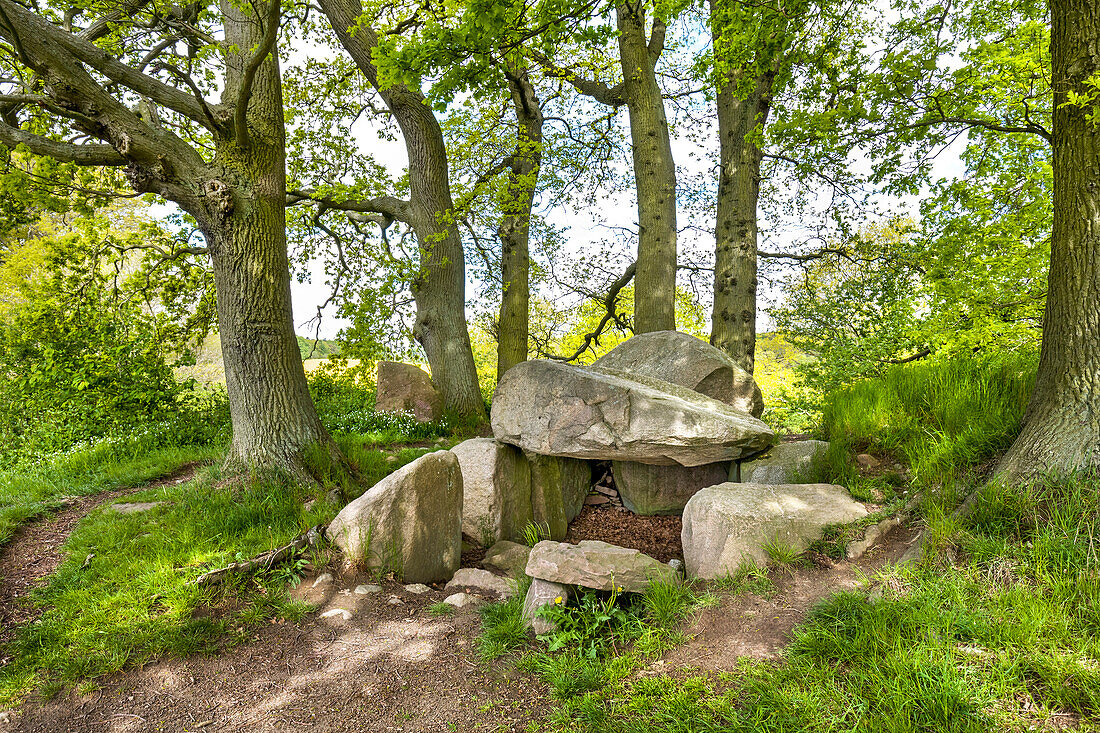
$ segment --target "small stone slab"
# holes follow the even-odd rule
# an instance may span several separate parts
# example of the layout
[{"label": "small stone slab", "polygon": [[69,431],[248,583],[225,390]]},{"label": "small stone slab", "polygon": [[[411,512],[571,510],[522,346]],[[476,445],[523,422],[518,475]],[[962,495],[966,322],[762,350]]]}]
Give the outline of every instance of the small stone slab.
[{"label": "small stone slab", "polygon": [[461,608],[470,605],[476,605],[480,601],[476,597],[464,592],[460,592],[451,595],[444,599],[443,603],[450,605],[456,608]]},{"label": "small stone slab", "polygon": [[108,507],[109,510],[122,514],[134,514],[149,511],[167,503],[162,501],[154,501],[152,502],[130,502],[113,504]]},{"label": "small stone slab", "polygon": [[332,583],[334,579],[332,574],[325,572],[318,576],[313,582],[311,587],[316,588],[319,586],[327,584]]},{"label": "small stone slab", "polygon": [[418,595],[426,593],[432,590],[429,586],[417,583],[417,584],[404,585],[404,590],[407,592]]},{"label": "small stone slab", "polygon": [[644,592],[652,582],[674,580],[679,575],[667,565],[639,551],[593,540],[585,540],[576,545],[547,541],[539,542],[532,550],[526,571],[532,578],[608,591]]},{"label": "small stone slab", "polygon": [[487,552],[482,562],[483,566],[499,570],[516,579],[525,572],[526,565],[530,554],[531,548],[525,545],[505,540],[494,544]]},{"label": "small stone slab", "polygon": [[368,584],[360,584],[354,589],[354,593],[358,595],[367,595],[381,592],[382,588],[378,585]]},{"label": "small stone slab", "polygon": [[515,594],[515,586],[513,582],[495,575],[486,570],[471,568],[461,568],[455,574],[451,581],[447,583],[444,590],[449,591],[464,588],[470,588],[497,595],[502,598],[506,598]]}]

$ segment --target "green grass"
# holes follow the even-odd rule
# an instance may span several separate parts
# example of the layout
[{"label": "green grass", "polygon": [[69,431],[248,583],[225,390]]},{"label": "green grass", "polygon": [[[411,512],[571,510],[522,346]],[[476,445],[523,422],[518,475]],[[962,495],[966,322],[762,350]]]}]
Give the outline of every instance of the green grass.
[{"label": "green grass", "polygon": [[211,461],[219,458],[223,451],[218,447],[159,448],[137,456],[122,454],[111,445],[100,445],[71,453],[31,469],[0,471],[0,544],[6,543],[18,526],[46,512],[56,509],[63,497],[86,495],[145,483],[169,475],[186,463],[197,461]]},{"label": "green grass", "polygon": [[[65,684],[86,683],[98,676],[159,657],[214,651],[245,638],[250,628],[267,619],[283,617],[296,621],[309,609],[290,600],[285,589],[301,569],[301,561],[278,568],[266,576],[218,588],[198,588],[189,583],[201,573],[285,544],[311,526],[329,521],[340,507],[328,499],[330,490],[338,486],[349,500],[378,480],[433,448],[399,450],[386,453],[371,448],[356,434],[336,438],[362,483],[353,482],[345,469],[326,465],[318,474],[319,484],[304,487],[271,477],[223,480],[218,467],[206,467],[195,481],[156,487],[128,495],[126,501],[158,501],[164,504],[148,512],[123,515],[99,507],[78,523],[64,547],[67,558],[45,587],[34,592],[31,599],[43,612],[37,621],[21,629],[4,653],[13,660],[0,670],[0,708],[14,704],[32,690],[47,697]],[[57,505],[59,497],[141,484],[168,474],[186,462],[221,458],[217,448],[160,449],[136,458],[120,457],[108,448],[73,453],[30,472],[0,474],[0,527],[8,538],[18,524]],[[318,557],[312,560],[322,565],[328,558]]]},{"label": "green grass", "polygon": [[925,364],[913,364],[889,369],[882,378],[864,381],[827,396],[824,414],[824,428],[833,446],[826,460],[833,478],[854,490],[888,489],[890,484],[900,484],[900,478],[882,477],[878,487],[860,487],[857,473],[847,459],[852,451],[868,450],[897,457],[910,467],[913,486],[950,485],[955,479],[1008,447],[1017,433],[1034,379],[1035,363],[1033,354],[1021,353],[981,357],[962,357]]},{"label": "green grass", "polygon": [[[554,716],[553,730],[604,733],[661,730],[692,731],[974,731],[1039,729],[1055,720],[1094,730],[1100,722],[1100,559],[1094,539],[1100,529],[1100,477],[1079,477],[1028,489],[992,486],[985,491],[978,511],[957,527],[950,539],[960,560],[953,567],[931,562],[892,572],[880,580],[882,591],[874,601],[859,593],[843,592],[822,602],[799,629],[784,659],[772,662],[744,662],[735,673],[687,676],[618,674],[624,664],[640,670],[639,660],[578,660],[565,657],[556,666],[535,660],[526,666],[544,676],[553,693],[564,701]],[[559,667],[565,667],[576,680],[568,683]]]}]

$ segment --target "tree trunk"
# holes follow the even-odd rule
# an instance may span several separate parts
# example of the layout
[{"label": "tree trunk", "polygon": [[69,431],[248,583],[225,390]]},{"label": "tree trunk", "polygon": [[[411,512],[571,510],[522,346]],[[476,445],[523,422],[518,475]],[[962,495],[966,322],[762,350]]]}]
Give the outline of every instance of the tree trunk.
[{"label": "tree trunk", "polygon": [[675,329],[675,298],[677,255],[676,173],[661,90],[657,82],[654,68],[663,46],[664,25],[660,20],[654,21],[653,40],[647,41],[644,5],[634,0],[627,0],[616,5],[619,50],[624,82],[623,96],[629,111],[635,180],[638,202],[639,234],[635,283],[635,318],[634,329],[636,333]]},{"label": "tree trunk", "polygon": [[[320,443],[335,456],[339,455],[318,416],[308,390],[302,360],[294,332],[285,228],[285,140],[281,83],[277,57],[274,52],[259,66],[247,104],[247,134],[243,140],[229,134],[216,140],[215,177],[202,183],[203,206],[192,213],[198,219],[208,242],[216,284],[218,319],[233,433],[226,464],[235,467],[284,469],[299,479],[309,479],[302,457],[303,448]],[[226,39],[246,51],[229,57],[225,98],[236,99],[246,52],[258,45],[263,34],[255,14],[247,16],[229,3],[224,3]]]},{"label": "tree trunk", "polygon": [[370,25],[358,23],[363,10],[361,0],[321,0],[320,4],[341,44],[370,83],[379,91],[402,131],[409,160],[410,201],[403,218],[416,233],[420,254],[419,271],[410,285],[418,308],[413,335],[424,349],[430,366],[433,381],[442,394],[445,409],[453,414],[485,420],[486,414],[479,387],[465,313],[465,269],[463,248],[454,218],[454,207],[449,185],[448,158],[441,130],[429,104],[420,93],[400,85],[380,88],[372,56],[378,37]]},{"label": "tree trunk", "polygon": [[720,160],[716,206],[715,253],[711,344],[725,352],[740,366],[751,374],[754,369],[754,355],[756,335],[758,222],[757,218],[762,152],[750,136],[757,127],[765,125],[770,109],[770,96],[774,77],[768,73],[757,77],[754,90],[743,99],[738,96],[738,75],[730,73],[717,92],[717,112],[720,146]]},{"label": "tree trunk", "polygon": [[1100,184],[1100,120],[1090,120],[1092,105],[1066,105],[1071,90],[1087,98],[1092,92],[1085,82],[1100,71],[1100,6],[1093,0],[1050,0],[1052,76],[1054,93],[1053,136],[1053,223],[1047,302],[1044,316],[1042,346],[1037,378],[1019,436],[997,466],[996,473],[1002,479],[1032,481],[1045,472],[1061,473],[1100,466]]},{"label": "tree trunk", "polygon": [[509,368],[527,359],[529,320],[529,243],[531,214],[541,159],[543,117],[535,91],[529,80],[526,69],[508,71],[509,86],[517,119],[517,142],[509,175],[503,216],[498,232],[502,246],[501,270],[502,278],[502,298],[498,330],[498,358],[497,375],[498,381]]}]

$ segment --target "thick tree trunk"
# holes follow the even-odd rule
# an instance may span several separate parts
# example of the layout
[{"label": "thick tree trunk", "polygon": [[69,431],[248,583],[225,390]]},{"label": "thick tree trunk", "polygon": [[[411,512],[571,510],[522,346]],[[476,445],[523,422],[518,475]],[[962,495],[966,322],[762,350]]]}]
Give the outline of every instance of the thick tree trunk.
[{"label": "thick tree trunk", "polygon": [[498,329],[498,358],[497,375],[498,381],[510,367],[527,360],[529,321],[529,245],[531,214],[541,158],[543,117],[535,91],[528,78],[526,70],[509,70],[509,86],[517,119],[517,142],[509,175],[503,216],[498,232],[502,246],[501,270],[502,280],[502,298]]},{"label": "thick tree trunk", "polygon": [[723,351],[749,373],[753,373],[756,329],[758,222],[757,218],[762,152],[750,136],[754,129],[765,124],[770,110],[770,96],[774,76],[760,75],[752,92],[743,99],[738,96],[738,77],[731,73],[717,92],[717,111],[720,147],[720,160],[716,206],[715,253],[711,344]]},{"label": "thick tree trunk", "polygon": [[417,237],[420,254],[418,273],[411,284],[417,308],[414,336],[424,349],[430,365],[433,381],[442,393],[445,409],[454,414],[484,420],[486,414],[478,383],[465,314],[465,268],[463,247],[454,218],[454,208],[450,190],[447,154],[439,124],[423,95],[400,85],[380,88],[372,56],[378,37],[370,25],[358,23],[363,9],[361,0],[321,0],[320,4],[341,44],[371,84],[379,91],[402,131],[409,160],[410,202],[400,218],[410,224]]},{"label": "thick tree trunk", "polygon": [[1079,469],[1100,467],[1100,183],[1100,131],[1095,120],[1087,119],[1094,107],[1066,104],[1070,90],[1086,97],[1092,92],[1085,82],[1100,71],[1100,6],[1093,0],[1049,0],[1052,23],[1051,51],[1054,98],[1053,135],[1053,223],[1048,291],[1037,380],[1023,422],[1022,431],[998,465],[995,473],[1006,480],[1031,480],[1046,472],[1062,473]]},{"label": "thick tree trunk", "polygon": [[[303,448],[321,443],[335,456],[339,454],[318,417],[308,390],[301,356],[293,329],[290,278],[285,231],[285,141],[281,84],[277,56],[273,53],[259,66],[249,95],[246,118],[247,134],[241,139],[239,129],[216,140],[215,177],[203,182],[203,206],[194,212],[206,236],[214,270],[219,328],[233,431],[227,464],[236,468],[284,470],[301,479],[309,478],[302,459]],[[226,41],[246,50],[258,46],[263,31],[255,14],[248,15],[226,2]],[[242,53],[230,55],[227,72],[226,98],[236,100],[246,56]]]},{"label": "thick tree trunk", "polygon": [[634,0],[628,0],[616,6],[619,49],[624,83],[623,95],[629,114],[639,219],[639,235],[635,281],[635,318],[634,329],[636,333],[675,329],[675,298],[677,249],[676,175],[662,93],[655,74],[655,66],[663,46],[664,25],[658,20],[654,22],[653,39],[647,41],[644,5]]}]

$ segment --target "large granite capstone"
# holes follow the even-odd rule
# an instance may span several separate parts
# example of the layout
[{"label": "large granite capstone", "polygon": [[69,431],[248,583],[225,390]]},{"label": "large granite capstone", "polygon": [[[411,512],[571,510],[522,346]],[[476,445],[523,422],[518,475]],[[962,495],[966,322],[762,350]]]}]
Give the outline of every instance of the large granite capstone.
[{"label": "large granite capstone", "polygon": [[743,369],[721,350],[696,337],[678,331],[656,331],[636,335],[619,345],[595,362],[594,366],[637,375],[656,378],[682,386],[716,399],[757,417],[762,414],[764,407],[763,396],[752,375]]},{"label": "large granite capstone", "polygon": [[652,464],[694,466],[733,460],[758,452],[770,444],[774,434],[763,422],[724,403],[681,386],[649,377],[629,378],[625,374],[538,360],[521,363],[508,370],[497,386],[491,412],[492,429],[496,438],[534,453],[586,459],[626,460]]},{"label": "large granite capstone", "polygon": [[462,476],[458,460],[451,451],[437,451],[423,456],[392,473],[345,507],[328,526],[326,536],[341,549],[351,563],[363,568],[393,571],[407,583],[426,583],[450,580],[459,566],[461,550]]},{"label": "large granite capstone", "polygon": [[844,487],[830,484],[794,484],[772,485],[736,483],[726,483],[700,490],[688,501],[683,514],[682,544],[688,576],[712,579],[734,573],[743,562],[766,564],[769,558],[767,546],[772,543],[802,551],[822,535],[822,530],[828,525],[852,522],[866,515],[866,507],[852,499]]}]

